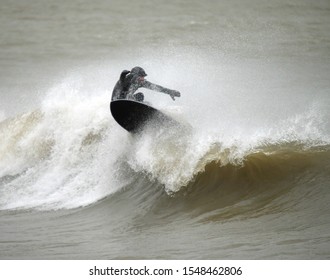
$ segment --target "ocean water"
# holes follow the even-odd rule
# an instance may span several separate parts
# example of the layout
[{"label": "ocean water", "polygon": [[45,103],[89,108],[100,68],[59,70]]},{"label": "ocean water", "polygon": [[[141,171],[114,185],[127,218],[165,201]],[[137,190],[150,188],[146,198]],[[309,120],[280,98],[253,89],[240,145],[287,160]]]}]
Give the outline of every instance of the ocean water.
[{"label": "ocean water", "polygon": [[[2,0],[0,7],[0,97],[0,259],[330,259],[330,2],[306,0],[246,1],[161,1],[149,0],[124,2],[120,1],[16,1]],[[129,69],[137,65],[144,67],[149,81],[180,91],[182,96],[173,102],[167,95],[144,90],[146,100],[155,107],[182,123],[184,128],[148,125],[140,134],[131,135],[120,127],[111,116],[109,106],[112,89],[123,69]]]}]

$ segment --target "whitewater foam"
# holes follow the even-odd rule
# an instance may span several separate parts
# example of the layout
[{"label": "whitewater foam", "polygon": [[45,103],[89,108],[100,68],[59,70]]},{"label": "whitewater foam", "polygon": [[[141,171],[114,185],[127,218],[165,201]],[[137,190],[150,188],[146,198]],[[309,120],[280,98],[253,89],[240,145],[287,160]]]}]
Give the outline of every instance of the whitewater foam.
[{"label": "whitewater foam", "polygon": [[[6,209],[31,207],[44,208],[69,208],[83,206],[94,202],[115,191],[119,185],[116,179],[113,168],[117,159],[121,153],[122,142],[126,141],[119,136],[124,134],[114,126],[113,132],[117,135],[112,138],[111,145],[106,144],[109,138],[109,129],[114,123],[110,121],[110,117],[108,109],[106,96],[88,97],[81,92],[79,81],[75,80],[75,84],[66,81],[51,89],[44,101],[40,110],[26,114],[9,121],[5,124],[1,134],[4,148],[1,152],[1,177],[7,177],[5,186],[1,189],[2,197],[1,206]],[[14,193],[8,190],[15,189]],[[9,176],[13,180],[8,180]]]}]

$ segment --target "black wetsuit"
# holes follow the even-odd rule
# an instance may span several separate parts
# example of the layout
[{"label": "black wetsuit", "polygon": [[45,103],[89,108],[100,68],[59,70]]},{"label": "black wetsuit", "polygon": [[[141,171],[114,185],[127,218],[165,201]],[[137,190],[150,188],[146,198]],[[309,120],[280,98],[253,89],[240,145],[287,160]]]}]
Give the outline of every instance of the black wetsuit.
[{"label": "black wetsuit", "polygon": [[[140,76],[127,70],[125,70],[121,73],[119,81],[116,84],[113,91],[112,96],[112,101],[119,99],[130,99],[142,101],[143,99],[143,93],[134,94],[139,88],[143,87],[148,89],[157,91],[169,94],[174,101],[174,96],[179,97],[180,93],[177,91],[165,88],[161,86],[152,83],[146,80]],[[142,94],[142,100],[138,100],[137,96],[141,97]]]}]

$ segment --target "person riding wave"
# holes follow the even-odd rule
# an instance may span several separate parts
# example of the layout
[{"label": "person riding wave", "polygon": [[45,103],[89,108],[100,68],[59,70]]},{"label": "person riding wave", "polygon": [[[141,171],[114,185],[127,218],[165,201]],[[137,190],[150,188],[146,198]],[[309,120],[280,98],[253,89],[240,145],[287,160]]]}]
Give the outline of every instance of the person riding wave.
[{"label": "person riding wave", "polygon": [[115,86],[113,90],[111,101],[114,101],[120,99],[129,99],[142,102],[144,100],[144,96],[142,92],[135,93],[139,88],[143,87],[148,89],[153,90],[167,94],[169,94],[172,99],[175,100],[175,97],[180,97],[180,91],[172,90],[150,82],[145,79],[147,75],[143,68],[136,66],[129,71],[127,70],[123,70],[118,81]]}]

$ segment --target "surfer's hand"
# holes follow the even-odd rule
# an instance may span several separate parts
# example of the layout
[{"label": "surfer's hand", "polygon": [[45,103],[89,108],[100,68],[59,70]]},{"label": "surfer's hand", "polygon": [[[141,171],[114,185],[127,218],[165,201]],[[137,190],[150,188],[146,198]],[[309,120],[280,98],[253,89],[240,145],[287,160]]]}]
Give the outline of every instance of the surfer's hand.
[{"label": "surfer's hand", "polygon": [[180,97],[181,96],[180,92],[175,90],[171,90],[169,93],[169,94],[174,101],[175,99],[175,97]]}]

